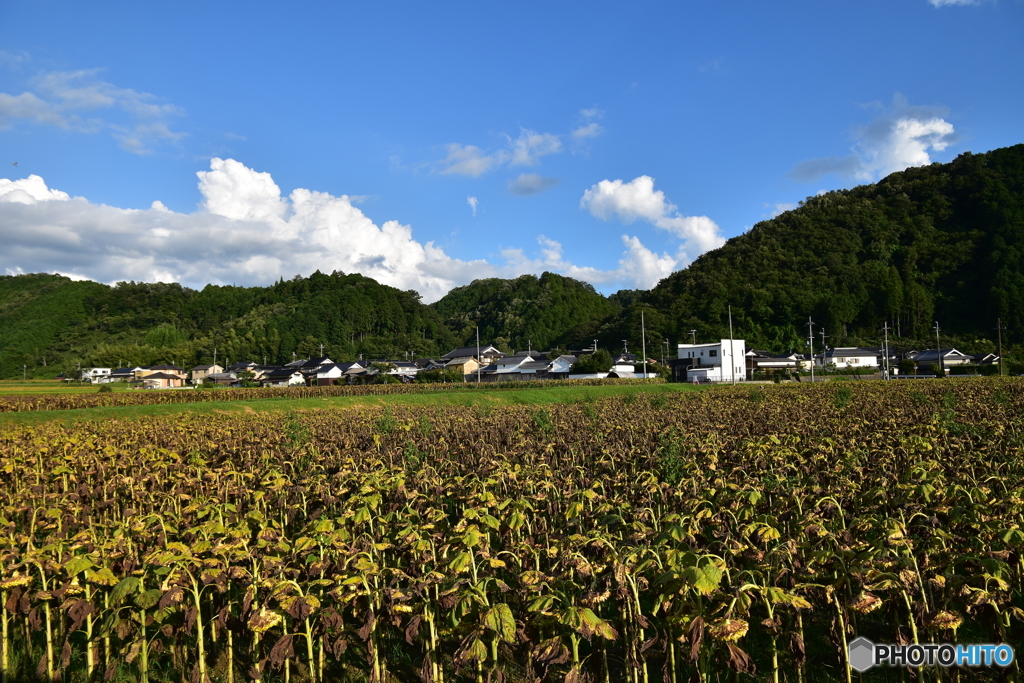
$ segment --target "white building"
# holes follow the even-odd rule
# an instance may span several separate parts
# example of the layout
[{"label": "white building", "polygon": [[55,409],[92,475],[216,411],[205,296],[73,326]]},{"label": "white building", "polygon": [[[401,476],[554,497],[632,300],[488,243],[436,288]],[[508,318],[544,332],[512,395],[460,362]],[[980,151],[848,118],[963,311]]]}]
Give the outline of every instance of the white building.
[{"label": "white building", "polygon": [[105,383],[110,382],[111,368],[83,368],[81,371],[81,380],[92,383]]},{"label": "white building", "polygon": [[746,357],[745,340],[731,340],[723,339],[717,342],[698,344],[678,344],[678,358],[692,360],[691,368],[687,372],[687,380],[731,382],[736,381],[744,381],[746,377]]},{"label": "white building", "polygon": [[855,347],[837,347],[828,350],[816,357],[816,363],[819,368],[833,363],[837,369],[865,367],[880,367],[878,351]]}]

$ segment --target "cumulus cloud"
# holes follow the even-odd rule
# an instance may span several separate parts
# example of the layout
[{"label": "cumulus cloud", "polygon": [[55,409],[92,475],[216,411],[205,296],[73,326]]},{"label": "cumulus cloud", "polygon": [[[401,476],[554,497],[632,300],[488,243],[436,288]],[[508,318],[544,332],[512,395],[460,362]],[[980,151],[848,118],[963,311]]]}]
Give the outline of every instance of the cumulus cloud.
[{"label": "cumulus cloud", "polygon": [[524,174],[519,175],[517,179],[509,180],[507,185],[510,192],[516,195],[524,196],[529,195],[538,194],[553,186],[559,182],[557,178],[544,177],[538,174]]},{"label": "cumulus cloud", "polygon": [[682,216],[675,205],[668,201],[662,191],[654,189],[654,179],[649,176],[641,176],[627,183],[621,180],[603,180],[584,192],[579,205],[596,217],[606,221],[614,217],[628,225],[639,219],[671,233],[683,241],[679,254],[675,257],[678,265],[684,265],[704,252],[720,247],[725,241],[717,224],[706,216]]},{"label": "cumulus cloud", "polygon": [[521,248],[507,248],[501,252],[506,264],[502,270],[506,277],[514,277],[526,273],[535,273],[548,270],[591,283],[596,286],[615,286],[619,288],[630,288],[649,289],[676,270],[680,263],[679,259],[664,253],[659,255],[650,250],[635,236],[622,235],[623,251],[616,268],[605,270],[572,264],[564,259],[562,244],[541,234],[537,239],[540,249],[540,258],[534,259],[527,257]]},{"label": "cumulus cloud", "polygon": [[67,193],[57,190],[52,190],[48,188],[43,178],[37,175],[31,175],[26,178],[14,181],[7,179],[0,178],[0,202],[5,202],[27,204],[32,204],[43,201],[66,200],[70,198]]},{"label": "cumulus cloud", "polygon": [[0,92],[0,129],[8,129],[22,121],[40,125],[50,125],[67,130],[85,133],[109,132],[125,150],[139,155],[151,152],[154,144],[161,142],[176,142],[186,135],[170,129],[169,120],[183,113],[180,108],[168,103],[163,103],[154,95],[116,86],[98,78],[98,69],[73,71],[56,71],[43,73],[28,82],[31,89],[16,95]]},{"label": "cumulus cloud", "polygon": [[448,155],[439,163],[440,173],[465,175],[477,177],[495,168],[506,165],[515,166],[533,166],[539,164],[541,157],[563,151],[560,136],[548,133],[540,133],[523,128],[516,139],[506,136],[507,144],[505,148],[487,152],[476,146],[451,143],[447,145]]},{"label": "cumulus cloud", "polygon": [[473,196],[468,196],[467,199],[467,203],[471,208],[473,217],[475,217],[477,212],[478,202],[477,197]]},{"label": "cumulus cloud", "polygon": [[358,272],[394,287],[419,291],[427,302],[440,298],[453,287],[484,277],[511,277],[547,269],[597,284],[649,288],[672,269],[673,257],[654,254],[633,237],[623,236],[624,252],[617,268],[607,271],[574,265],[563,257],[561,244],[541,235],[538,256],[532,259],[516,248],[503,250],[504,263],[453,259],[432,242],[422,243],[414,238],[412,228],[393,220],[378,226],[353,204],[357,197],[333,195],[300,188],[284,196],[270,174],[252,169],[235,160],[214,158],[209,170],[197,173],[202,202],[196,213],[177,213],[155,200],[148,209],[135,210],[99,205],[50,187],[38,176],[0,182],[0,273],[53,272],[110,283],[122,280],[173,281],[199,288],[207,284],[264,285],[279,278],[319,271]]},{"label": "cumulus cloud", "polygon": [[896,95],[892,105],[870,123],[855,132],[856,141],[850,154],[844,157],[827,157],[808,160],[797,165],[790,174],[795,180],[811,182],[830,174],[857,181],[868,182],[909,167],[926,165],[932,162],[930,153],[943,151],[957,140],[953,125],[942,117],[947,116],[945,109],[938,107],[910,106],[901,95]]}]

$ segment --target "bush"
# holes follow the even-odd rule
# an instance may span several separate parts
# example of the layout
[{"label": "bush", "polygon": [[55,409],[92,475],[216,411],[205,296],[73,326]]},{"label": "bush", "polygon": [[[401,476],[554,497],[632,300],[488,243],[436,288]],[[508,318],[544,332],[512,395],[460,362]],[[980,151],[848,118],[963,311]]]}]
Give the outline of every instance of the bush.
[{"label": "bush", "polygon": [[98,393],[102,393],[113,392],[113,388],[108,384],[101,384],[98,389]]},{"label": "bush", "polygon": [[600,349],[594,353],[582,355],[578,358],[577,362],[572,365],[570,372],[574,374],[592,374],[610,371],[613,364],[610,353],[604,349]]}]

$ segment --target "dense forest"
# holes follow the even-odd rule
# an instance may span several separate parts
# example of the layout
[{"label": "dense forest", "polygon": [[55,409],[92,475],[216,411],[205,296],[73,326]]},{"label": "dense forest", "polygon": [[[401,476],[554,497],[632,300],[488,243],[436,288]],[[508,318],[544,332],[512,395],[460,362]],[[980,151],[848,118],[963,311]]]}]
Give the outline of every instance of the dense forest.
[{"label": "dense forest", "polygon": [[38,274],[0,277],[0,377],[32,376],[46,377],[81,366],[145,365],[168,361],[185,366],[212,361],[215,348],[219,362],[245,360],[278,363],[322,354],[336,359],[417,357],[443,354],[454,345],[454,337],[435,311],[421,302],[418,293],[388,287],[360,275],[315,273],[308,277],[282,281],[271,286],[251,288],[209,285],[199,292],[175,284],[122,282],[112,287],[88,281],[74,281],[58,275]]},{"label": "dense forest", "polygon": [[748,346],[777,352],[806,350],[807,320],[815,320],[816,345],[878,345],[886,322],[896,349],[935,346],[934,322],[940,322],[941,344],[972,353],[995,350],[997,320],[1003,325],[1004,352],[1021,357],[1024,343],[1024,144],[981,154],[965,153],[950,163],[907,169],[873,184],[810,197],[796,209],[759,224],[667,278],[650,291],[624,290],[605,298],[586,283],[551,273],[474,281],[427,307],[415,292],[403,292],[358,275],[318,273],[260,288],[209,286],[198,292],[173,284],[121,283],[114,287],[44,275],[0,276],[0,377],[52,375],[75,366],[173,361],[182,364],[211,361],[214,347],[222,360],[288,361],[294,356],[327,355],[333,358],[431,356],[474,341],[477,326],[482,340],[508,350],[588,347],[596,339],[603,348],[640,350],[642,321],[650,357],[661,357],[677,342],[727,337],[730,307],[735,338],[747,339]]}]

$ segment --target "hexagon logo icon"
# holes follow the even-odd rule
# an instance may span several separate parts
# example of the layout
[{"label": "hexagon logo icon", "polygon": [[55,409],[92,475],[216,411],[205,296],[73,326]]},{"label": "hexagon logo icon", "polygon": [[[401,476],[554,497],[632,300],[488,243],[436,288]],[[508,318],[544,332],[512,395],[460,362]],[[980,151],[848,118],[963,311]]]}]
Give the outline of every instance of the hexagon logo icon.
[{"label": "hexagon logo icon", "polygon": [[875,663],[874,658],[874,644],[870,641],[863,637],[859,637],[848,644],[848,657],[851,668],[859,672],[864,672],[873,667]]}]

